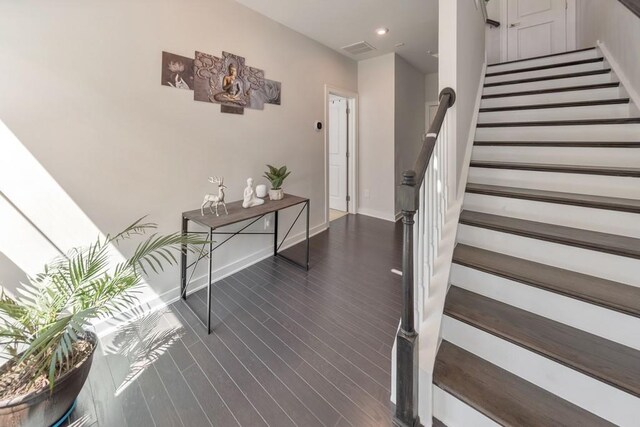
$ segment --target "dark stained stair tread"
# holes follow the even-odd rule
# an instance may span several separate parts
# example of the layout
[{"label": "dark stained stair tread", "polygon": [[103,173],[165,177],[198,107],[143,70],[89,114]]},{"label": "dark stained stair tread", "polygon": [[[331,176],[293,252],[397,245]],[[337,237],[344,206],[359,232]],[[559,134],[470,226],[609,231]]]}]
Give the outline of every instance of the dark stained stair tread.
[{"label": "dark stained stair tread", "polygon": [[568,140],[562,141],[517,141],[513,140],[509,141],[475,141],[473,145],[480,146],[518,146],[547,147],[583,147],[618,148],[629,148],[640,147],[640,139],[637,141],[572,141]]},{"label": "dark stained stair tread", "polygon": [[458,244],[454,251],[453,259],[454,263],[518,282],[533,286],[630,315],[640,317],[640,288],[543,264],[463,244]]},{"label": "dark stained stair tread", "polygon": [[432,427],[446,427],[446,425],[441,421],[434,417],[432,420]]},{"label": "dark stained stair tread", "polygon": [[528,200],[578,206],[600,209],[611,210],[634,213],[640,213],[640,200],[571,193],[560,192],[532,189],[488,185],[484,184],[469,183],[466,188],[466,192],[470,193]]},{"label": "dark stained stair tread", "polygon": [[600,89],[619,87],[621,83],[617,82],[610,82],[606,83],[572,86],[556,88],[541,89],[537,89],[524,91],[482,95],[482,99],[489,99],[506,97],[523,96],[543,94],[561,92],[565,92]]},{"label": "dark stained stair tread", "polygon": [[496,107],[480,108],[479,112],[517,111],[522,110],[545,109],[559,108],[580,107],[607,105],[628,104],[630,99],[628,98],[615,98],[611,99],[582,101],[555,103],[522,105]]},{"label": "dark stained stair tread", "polygon": [[511,162],[503,162],[481,161],[471,161],[470,166],[473,167],[497,169],[505,169],[549,172],[566,173],[583,174],[602,175],[626,177],[640,177],[640,168],[614,167],[604,166],[563,165]]},{"label": "dark stained stair tread", "polygon": [[571,54],[595,49],[597,47],[589,47],[587,48],[583,48],[575,50],[557,53],[550,54],[539,56],[533,57],[514,60],[502,62],[498,63],[488,64],[488,67],[490,67],[509,64],[539,59]]},{"label": "dark stained stair tread", "polygon": [[452,286],[447,294],[444,311],[446,315],[527,349],[624,391],[640,397],[640,351],[622,345],[571,327],[460,288]]},{"label": "dark stained stair tread", "polygon": [[580,72],[560,74],[554,75],[520,79],[505,81],[491,83],[487,83],[483,86],[486,88],[490,87],[505,86],[515,84],[531,83],[535,82],[544,81],[564,79],[569,79],[610,73],[612,69],[609,68],[605,69]]},{"label": "dark stained stair tread", "polygon": [[640,259],[640,239],[587,230],[508,217],[465,210],[460,214],[460,223],[469,225],[546,241],[572,246],[628,257]]},{"label": "dark stained stair tread", "polygon": [[574,126],[609,125],[613,125],[636,124],[640,123],[640,117],[635,117],[631,118],[617,118],[595,119],[558,120],[546,121],[505,122],[479,123],[477,124],[477,128],[511,127],[525,127],[558,126]]},{"label": "dark stained stair tread", "polygon": [[566,67],[592,63],[603,62],[605,58],[601,57],[593,58],[578,60],[571,61],[560,63],[555,63],[529,67],[515,69],[497,72],[489,73],[486,74],[485,77],[501,76],[501,75],[514,74],[525,72],[529,72],[542,70],[556,68]]},{"label": "dark stained stair tread", "polygon": [[560,427],[579,426],[612,426],[612,424],[583,409],[564,400],[541,388],[446,341],[442,341],[436,359],[433,376],[435,385],[503,426],[522,427],[556,426]]}]

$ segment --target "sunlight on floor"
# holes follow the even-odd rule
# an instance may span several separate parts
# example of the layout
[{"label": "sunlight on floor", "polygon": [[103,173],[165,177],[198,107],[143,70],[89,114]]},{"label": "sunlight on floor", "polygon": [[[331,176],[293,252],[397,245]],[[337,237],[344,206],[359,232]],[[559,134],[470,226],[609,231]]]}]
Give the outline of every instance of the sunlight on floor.
[{"label": "sunlight on floor", "polygon": [[332,221],[343,217],[349,214],[348,213],[348,212],[341,211],[333,209],[330,209],[329,212],[329,220]]}]

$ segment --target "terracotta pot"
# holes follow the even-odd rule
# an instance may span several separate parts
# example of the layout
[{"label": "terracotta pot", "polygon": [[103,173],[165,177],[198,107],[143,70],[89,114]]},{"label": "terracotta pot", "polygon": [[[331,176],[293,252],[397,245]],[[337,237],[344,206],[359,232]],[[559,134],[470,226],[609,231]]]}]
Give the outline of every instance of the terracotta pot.
[{"label": "terracotta pot", "polygon": [[26,395],[0,401],[0,426],[7,427],[40,427],[53,425],[64,416],[74,403],[88,376],[92,364],[92,360],[98,338],[94,333],[87,331],[87,339],[94,344],[91,354],[78,366],[67,372],[56,381],[52,394],[48,387],[32,392]]},{"label": "terracotta pot", "polygon": [[282,189],[276,189],[278,190],[271,189],[270,188],[269,193],[270,200],[279,200],[283,199],[284,195],[284,193]]}]

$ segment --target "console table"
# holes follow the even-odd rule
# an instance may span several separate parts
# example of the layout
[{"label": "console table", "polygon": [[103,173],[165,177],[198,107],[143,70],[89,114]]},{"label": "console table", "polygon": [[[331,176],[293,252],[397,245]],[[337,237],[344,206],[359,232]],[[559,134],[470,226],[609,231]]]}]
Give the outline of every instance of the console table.
[{"label": "console table", "polygon": [[[186,235],[190,221],[203,227],[208,228],[208,232],[199,232],[208,235],[208,242],[202,249],[195,260],[187,266],[187,248],[183,245],[181,259],[181,296],[183,300],[187,300],[187,287],[200,260],[208,258],[207,314],[206,323],[187,303],[187,306],[211,334],[211,300],[212,278],[212,264],[213,252],[238,235],[273,235],[273,255],[285,259],[306,270],[309,270],[309,217],[310,199],[286,194],[283,199],[275,201],[265,199],[265,204],[246,209],[242,207],[242,201],[227,203],[228,215],[222,213],[218,216],[209,212],[202,215],[200,209],[189,211],[182,213],[182,233]],[[304,263],[298,262],[280,253],[280,248],[297,222],[301,215],[306,209],[306,258]],[[302,205],[300,210],[280,243],[278,243],[279,211]],[[260,232],[244,231],[252,225],[267,215],[274,213],[274,232]],[[251,221],[236,231],[220,231],[219,229],[245,221]],[[213,235],[223,235],[228,236],[219,243],[213,242]],[[187,272],[191,268],[191,275],[187,279]]]}]

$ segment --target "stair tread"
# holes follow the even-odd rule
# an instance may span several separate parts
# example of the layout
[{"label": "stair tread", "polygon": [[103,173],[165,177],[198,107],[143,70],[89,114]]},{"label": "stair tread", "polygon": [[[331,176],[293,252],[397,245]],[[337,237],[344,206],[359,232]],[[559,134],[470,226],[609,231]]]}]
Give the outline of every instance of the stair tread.
[{"label": "stair tread", "polygon": [[601,166],[567,165],[557,164],[544,164],[516,162],[504,162],[486,161],[472,160],[469,166],[474,167],[501,169],[505,169],[524,170],[550,172],[567,173],[606,175],[628,177],[640,177],[640,168]]},{"label": "stair tread", "polygon": [[560,92],[565,92],[587,90],[592,90],[609,88],[620,87],[620,82],[608,82],[610,83],[605,83],[585,85],[572,86],[556,88],[541,89],[537,89],[524,91],[482,95],[481,99],[489,99],[506,97],[523,96],[544,94]]},{"label": "stair tread", "polygon": [[594,106],[607,105],[628,104],[630,100],[629,98],[615,98],[611,99],[595,100],[569,102],[540,104],[518,105],[513,106],[493,107],[480,108],[478,112],[518,111],[521,110],[545,109],[579,107]]},{"label": "stair tread", "polygon": [[493,185],[469,183],[466,188],[467,192],[471,193],[538,201],[588,207],[600,209],[614,210],[635,213],[640,213],[640,200],[584,194],[570,193],[533,189],[499,186]]},{"label": "stair tread", "polygon": [[446,427],[446,425],[441,421],[434,417],[433,416],[432,423],[432,427]]},{"label": "stair tread", "polygon": [[452,286],[447,294],[444,311],[446,315],[468,324],[553,360],[561,364],[636,396],[640,396],[640,351],[631,348],[509,305],[457,287]]},{"label": "stair tread", "polygon": [[561,63],[557,63],[521,68],[491,73],[487,73],[485,77],[490,77],[527,72],[537,71],[541,70],[571,66],[600,62],[604,61],[604,57],[593,58],[570,61]]},{"label": "stair tread", "polygon": [[575,50],[545,55],[521,59],[502,62],[498,63],[488,64],[488,67],[503,65],[533,60],[570,54],[575,53],[596,49],[596,47],[589,47],[587,48],[583,48]]},{"label": "stair tread", "polygon": [[617,235],[533,221],[466,210],[460,214],[460,223],[469,225],[546,241],[628,257],[640,259],[640,239]]},{"label": "stair tread", "polygon": [[611,426],[612,424],[583,409],[564,400],[541,388],[447,341],[442,340],[436,359],[433,376],[435,385],[464,402],[503,426],[523,427],[552,426]]},{"label": "stair tread", "polygon": [[518,282],[543,289],[630,315],[640,317],[640,288],[633,286],[543,264],[459,243],[454,250],[453,259],[454,263]]},{"label": "stair tread", "polygon": [[552,147],[609,147],[613,148],[636,147],[640,147],[640,140],[636,141],[570,141],[566,140],[562,141],[515,141],[475,141],[473,145],[480,146],[529,146]]},{"label": "stair tread", "polygon": [[532,83],[535,82],[552,80],[565,79],[569,79],[611,73],[610,67],[605,69],[571,73],[559,74],[555,75],[535,77],[490,83],[485,83],[484,88],[502,86],[516,84]]},{"label": "stair tread", "polygon": [[494,127],[524,127],[537,126],[535,127],[544,126],[566,126],[589,125],[611,125],[636,124],[640,123],[640,117],[632,117],[630,118],[618,118],[596,119],[585,119],[563,120],[541,121],[506,122],[478,123],[477,127],[481,128]]}]

